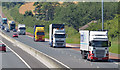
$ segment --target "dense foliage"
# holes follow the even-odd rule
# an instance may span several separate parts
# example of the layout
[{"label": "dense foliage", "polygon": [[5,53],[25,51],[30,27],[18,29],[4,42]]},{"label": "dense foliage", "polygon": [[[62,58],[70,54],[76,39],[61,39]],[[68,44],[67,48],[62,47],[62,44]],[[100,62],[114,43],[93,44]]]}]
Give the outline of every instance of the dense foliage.
[{"label": "dense foliage", "polygon": [[[113,39],[118,37],[120,35],[120,31],[118,26],[120,25],[118,23],[120,22],[117,20],[120,20],[120,15],[116,15],[114,19],[107,21],[104,23],[104,29],[110,31],[108,32],[109,38],[113,38]],[[94,23],[90,25],[87,29],[92,30],[96,30],[101,29],[102,25],[101,27],[101,23],[94,24]]]},{"label": "dense foliage", "polygon": [[18,3],[19,4],[21,5],[25,3],[23,2],[3,2],[2,5],[3,6],[7,8],[8,9],[15,7]]},{"label": "dense foliage", "polygon": [[[36,6],[35,11],[38,11],[36,12],[40,14],[39,15],[40,19],[44,19],[48,21],[48,20],[52,20],[56,23],[65,23],[70,26],[72,26],[77,30],[82,26],[93,20],[97,20],[101,19],[101,3],[99,2],[86,2],[84,3],[80,2],[76,4],[75,4],[71,2],[66,2],[62,4],[56,3],[53,2],[53,3],[48,2],[50,3],[42,2],[44,3],[38,2],[37,1],[34,5]],[[111,3],[109,2],[107,3],[108,2],[104,3],[104,20],[107,21],[105,20],[110,20],[114,18],[116,16],[113,14],[117,14],[118,10],[118,3]],[[43,15],[44,13],[44,17],[42,17]]]}]

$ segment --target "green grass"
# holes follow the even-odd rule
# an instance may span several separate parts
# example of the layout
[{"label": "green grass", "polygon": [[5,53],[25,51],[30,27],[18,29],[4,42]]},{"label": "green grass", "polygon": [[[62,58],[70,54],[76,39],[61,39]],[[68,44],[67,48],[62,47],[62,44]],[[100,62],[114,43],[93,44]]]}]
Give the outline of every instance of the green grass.
[{"label": "green grass", "polygon": [[80,35],[78,31],[77,31],[72,27],[65,26],[67,36],[66,41],[66,43],[79,44],[80,42]]},{"label": "green grass", "polygon": [[3,6],[2,11],[6,17],[10,20],[14,20],[13,19],[10,15],[10,10],[9,10],[4,7]]},{"label": "green grass", "polygon": [[119,44],[120,45],[120,43],[118,41],[118,39],[115,39],[111,41],[111,47],[109,47],[109,51],[112,53],[120,54],[119,48],[120,48]]},{"label": "green grass", "polygon": [[32,27],[26,27],[26,32],[28,32],[32,34],[33,34],[34,30]]}]

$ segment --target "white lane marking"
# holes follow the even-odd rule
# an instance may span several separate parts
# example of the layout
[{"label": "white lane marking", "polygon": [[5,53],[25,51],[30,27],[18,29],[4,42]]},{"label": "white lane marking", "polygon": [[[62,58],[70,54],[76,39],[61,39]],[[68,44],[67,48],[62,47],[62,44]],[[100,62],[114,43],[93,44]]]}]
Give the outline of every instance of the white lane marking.
[{"label": "white lane marking", "polygon": [[98,65],[97,68],[100,68]]},{"label": "white lane marking", "polygon": [[117,65],[120,63],[114,62],[113,63]]},{"label": "white lane marking", "polygon": [[14,51],[3,42],[1,40],[1,42],[5,44],[7,48],[11,50],[22,62],[31,70],[33,69],[27,64],[28,63],[24,61],[26,60],[24,60]]},{"label": "white lane marking", "polygon": [[32,37],[28,35],[26,35],[30,38],[34,38]]},{"label": "white lane marking", "polygon": [[76,56],[73,57],[76,58]]}]

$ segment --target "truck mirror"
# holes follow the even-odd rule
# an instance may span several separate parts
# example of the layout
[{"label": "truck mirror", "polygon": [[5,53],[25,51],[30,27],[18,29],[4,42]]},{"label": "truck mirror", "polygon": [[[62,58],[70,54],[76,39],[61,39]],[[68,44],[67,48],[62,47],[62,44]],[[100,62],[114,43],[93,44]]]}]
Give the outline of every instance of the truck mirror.
[{"label": "truck mirror", "polygon": [[68,34],[65,34],[66,39],[68,36]]},{"label": "truck mirror", "polygon": [[55,37],[55,35],[52,36]]},{"label": "truck mirror", "polygon": [[111,42],[109,42],[109,48],[111,46]]},{"label": "truck mirror", "polygon": [[91,46],[91,42],[89,42],[89,46]]}]

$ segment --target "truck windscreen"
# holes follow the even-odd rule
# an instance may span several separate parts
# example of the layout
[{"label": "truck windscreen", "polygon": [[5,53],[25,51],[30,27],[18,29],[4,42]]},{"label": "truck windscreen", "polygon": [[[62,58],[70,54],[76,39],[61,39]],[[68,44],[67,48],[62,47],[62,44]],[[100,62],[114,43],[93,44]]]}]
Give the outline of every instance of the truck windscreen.
[{"label": "truck windscreen", "polygon": [[44,35],[44,32],[37,32],[37,35]]},{"label": "truck windscreen", "polygon": [[92,41],[92,46],[95,47],[108,47],[108,41]]},{"label": "truck windscreen", "polygon": [[11,26],[15,26],[15,24],[11,24]]},{"label": "truck windscreen", "polygon": [[26,30],[26,28],[18,28],[21,30]]},{"label": "truck windscreen", "polygon": [[65,34],[55,34],[55,38],[65,38],[66,37]]}]

